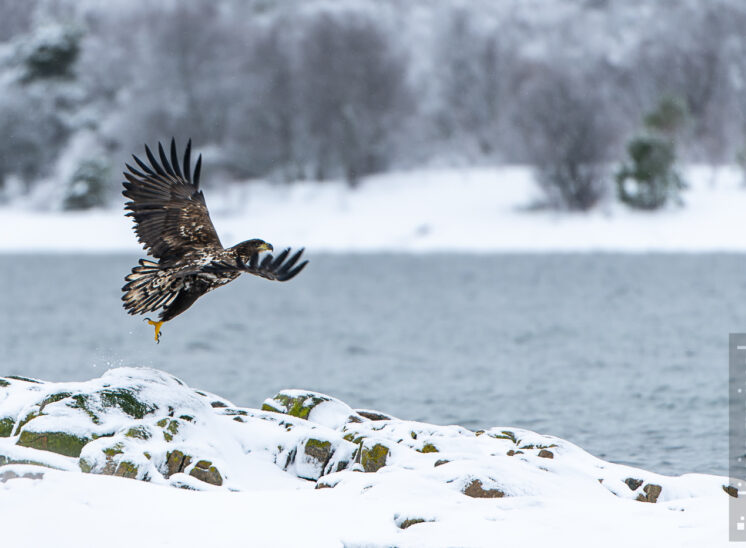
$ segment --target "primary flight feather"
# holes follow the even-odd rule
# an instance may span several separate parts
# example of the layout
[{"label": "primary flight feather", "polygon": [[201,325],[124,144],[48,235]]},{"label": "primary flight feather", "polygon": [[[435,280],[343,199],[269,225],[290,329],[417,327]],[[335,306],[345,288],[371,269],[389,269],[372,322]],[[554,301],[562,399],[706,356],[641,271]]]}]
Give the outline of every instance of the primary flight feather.
[{"label": "primary flight feather", "polygon": [[160,310],[159,321],[147,320],[155,329],[155,340],[159,342],[161,325],[188,309],[200,296],[235,279],[242,273],[247,272],[270,280],[287,281],[297,275],[306,265],[308,261],[299,262],[303,249],[291,255],[288,248],[275,257],[268,253],[260,261],[259,253],[273,250],[272,245],[260,239],[251,239],[228,248],[223,247],[210,218],[203,193],[199,188],[201,156],[197,160],[193,171],[191,167],[191,139],[188,143],[180,164],[175,142],[172,138],[169,159],[162,145],[158,143],[158,158],[145,146],[147,163],[133,155],[137,168],[127,164],[123,195],[131,200],[125,204],[126,215],[134,218],[134,229],[145,250],[158,261],[141,259],[125,279],[123,305],[129,314],[141,314]]}]

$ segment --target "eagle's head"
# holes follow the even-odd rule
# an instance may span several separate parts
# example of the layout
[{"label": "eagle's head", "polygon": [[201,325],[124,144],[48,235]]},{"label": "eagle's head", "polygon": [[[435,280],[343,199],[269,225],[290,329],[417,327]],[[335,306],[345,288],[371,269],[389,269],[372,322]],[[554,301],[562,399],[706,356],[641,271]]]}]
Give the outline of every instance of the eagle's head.
[{"label": "eagle's head", "polygon": [[239,259],[243,262],[248,262],[252,255],[265,251],[273,251],[273,246],[270,244],[260,239],[252,239],[240,243],[234,246],[233,249]]}]

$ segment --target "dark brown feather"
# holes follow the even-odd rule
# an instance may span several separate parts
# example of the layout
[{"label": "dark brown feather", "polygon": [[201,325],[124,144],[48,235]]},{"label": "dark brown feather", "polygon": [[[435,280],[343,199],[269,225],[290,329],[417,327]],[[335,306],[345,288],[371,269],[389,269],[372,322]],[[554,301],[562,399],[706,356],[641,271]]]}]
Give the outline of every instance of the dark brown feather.
[{"label": "dark brown feather", "polygon": [[[202,192],[198,189],[199,169],[202,161],[199,157],[193,175],[189,164],[191,143],[187,147],[184,157],[184,165],[178,166],[175,143],[172,139],[170,163],[161,144],[158,145],[159,161],[146,145],[146,153],[150,166],[134,155],[135,161],[142,171],[127,166],[129,172],[124,173],[125,179],[123,195],[131,200],[124,205],[128,215],[134,218],[136,231],[139,240],[152,256],[168,261],[177,259],[186,253],[202,248],[222,249],[222,245],[209,215]],[[192,174],[185,179],[183,173]]]}]

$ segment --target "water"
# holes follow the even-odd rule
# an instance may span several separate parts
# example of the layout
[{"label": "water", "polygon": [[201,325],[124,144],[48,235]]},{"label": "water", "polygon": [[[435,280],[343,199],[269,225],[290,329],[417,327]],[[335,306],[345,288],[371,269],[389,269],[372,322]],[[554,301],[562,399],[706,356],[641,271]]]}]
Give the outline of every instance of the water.
[{"label": "water", "polygon": [[0,342],[2,371],[57,381],[90,379],[117,365],[146,365],[169,371],[194,387],[213,391],[241,405],[256,406],[282,388],[298,387],[334,394],[354,407],[379,409],[403,418],[478,428],[495,425],[521,427],[566,438],[600,457],[669,474],[692,472],[727,474],[727,334],[746,328],[746,255],[577,255],[428,255],[316,255],[301,276],[284,285],[246,276],[200,299],[190,310],[165,325],[161,345],[152,342],[152,327],[124,313],[119,300],[123,278],[137,258],[125,256],[0,256]]}]

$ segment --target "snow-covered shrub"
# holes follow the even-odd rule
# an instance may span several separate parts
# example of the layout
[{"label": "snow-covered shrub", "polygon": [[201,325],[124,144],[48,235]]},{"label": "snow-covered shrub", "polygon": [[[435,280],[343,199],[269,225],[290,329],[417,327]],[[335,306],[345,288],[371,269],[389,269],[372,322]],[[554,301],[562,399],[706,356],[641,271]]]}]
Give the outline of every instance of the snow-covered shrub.
[{"label": "snow-covered shrub", "polygon": [[73,68],[80,52],[80,42],[83,34],[77,27],[60,25],[50,25],[38,28],[22,47],[23,62],[26,68],[25,81],[60,77],[65,78],[73,77]]},{"label": "snow-covered shrub", "polygon": [[622,202],[636,209],[654,210],[662,207],[670,200],[680,201],[680,191],[686,188],[685,183],[674,168],[675,158],[675,151],[673,141],[659,136],[645,135],[634,138],[628,145],[628,152],[631,162],[622,166],[616,176],[618,196]]},{"label": "snow-covered shrub", "polygon": [[63,210],[83,210],[106,205],[107,189],[110,167],[106,161],[100,158],[83,160],[70,179],[63,204]]}]

